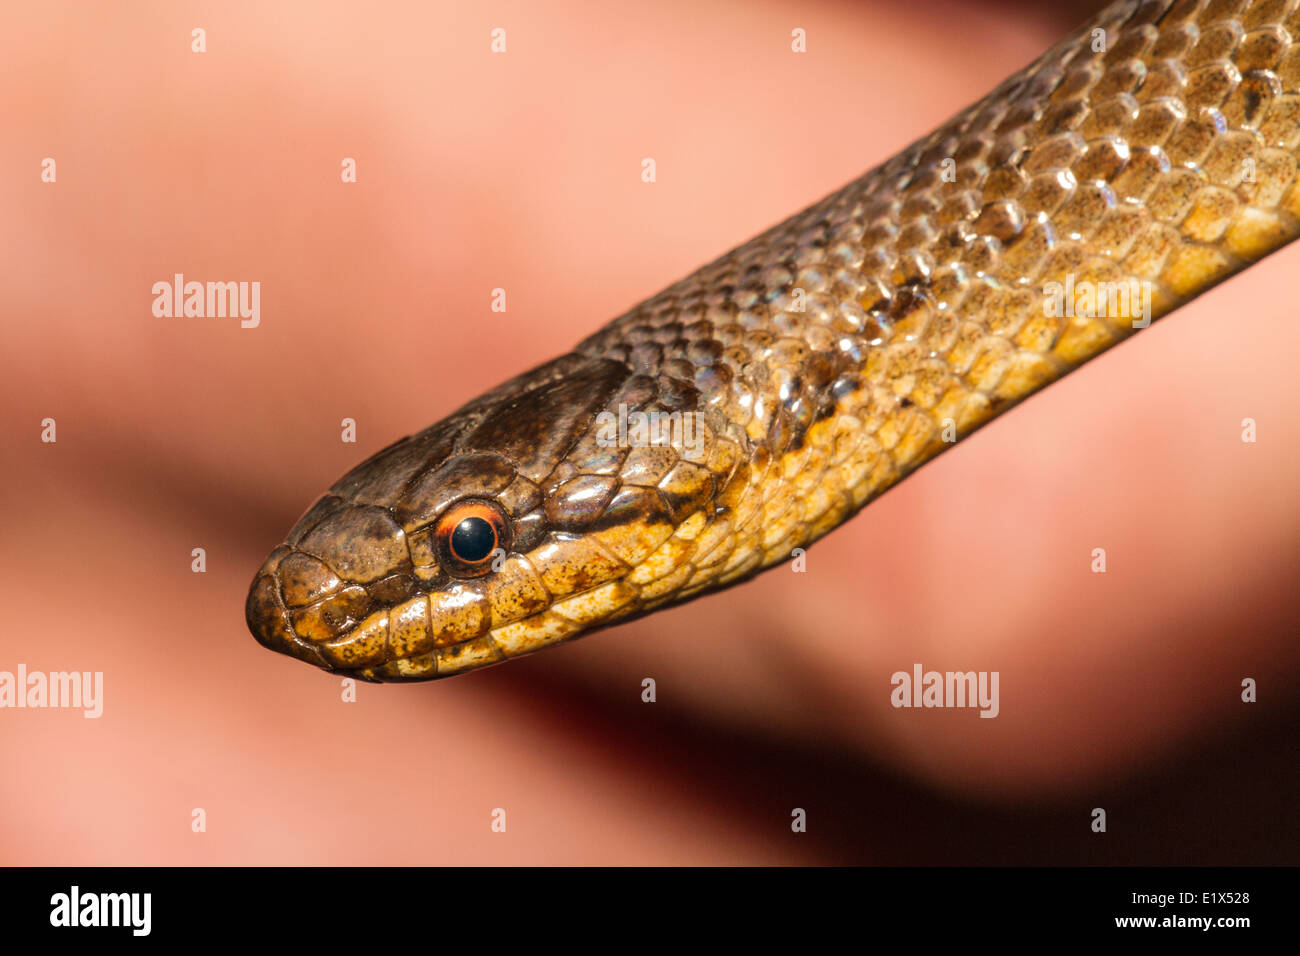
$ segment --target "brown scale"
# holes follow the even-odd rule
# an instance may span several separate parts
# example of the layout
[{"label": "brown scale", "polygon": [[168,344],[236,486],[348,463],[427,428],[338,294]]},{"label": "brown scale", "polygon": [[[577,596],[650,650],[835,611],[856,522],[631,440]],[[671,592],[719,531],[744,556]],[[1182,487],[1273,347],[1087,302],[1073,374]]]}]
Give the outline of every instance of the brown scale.
[{"label": "brown scale", "polygon": [[[303,517],[257,573],[247,601],[247,623],[262,644],[331,670],[373,680],[424,680],[492,664],[745,579],[826,534],[887,488],[993,417],[1134,332],[1135,306],[1064,317],[1044,308],[1051,282],[1092,289],[1144,282],[1154,319],[1297,236],[1300,205],[1296,176],[1300,129],[1300,23],[1296,0],[1133,0],[1116,4],[980,101],[876,169],[637,306],[562,356],[491,391],[435,425],[384,450],[346,475]],[[691,416],[698,447],[679,432],[666,444],[609,441],[600,413],[616,415],[622,410]],[[486,516],[491,557],[450,553],[448,537],[464,516]]]}]

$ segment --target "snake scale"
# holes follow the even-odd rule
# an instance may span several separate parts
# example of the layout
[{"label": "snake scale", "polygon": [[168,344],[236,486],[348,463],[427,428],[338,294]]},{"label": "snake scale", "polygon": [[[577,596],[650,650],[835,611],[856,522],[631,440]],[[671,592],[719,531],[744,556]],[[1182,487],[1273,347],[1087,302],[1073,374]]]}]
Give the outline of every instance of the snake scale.
[{"label": "snake scale", "polygon": [[1127,0],[1114,4],[997,89],[882,165],[642,303],[550,362],[516,377],[355,467],[311,507],[256,574],[245,605],[248,626],[261,644],[331,671],[378,682],[435,679],[500,662],[749,578],[829,532],[912,471],[1021,400],[1294,237],[1300,229],[1300,11],[1295,0]]}]

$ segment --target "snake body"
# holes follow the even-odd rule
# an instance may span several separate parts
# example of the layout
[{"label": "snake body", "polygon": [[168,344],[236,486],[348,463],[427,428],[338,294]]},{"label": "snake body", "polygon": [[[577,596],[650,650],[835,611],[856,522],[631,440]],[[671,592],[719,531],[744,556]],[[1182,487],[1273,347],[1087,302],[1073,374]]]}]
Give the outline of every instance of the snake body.
[{"label": "snake body", "polygon": [[433,679],[500,662],[749,578],[831,531],[878,495],[979,426],[1174,308],[1295,237],[1300,227],[1300,16],[1295,0],[1127,0],[1115,4],[993,92],[879,167],[633,308],[560,357],[518,376],[355,467],[310,508],[256,574],[245,606],[249,628],[263,645],[335,672],[381,682]]}]

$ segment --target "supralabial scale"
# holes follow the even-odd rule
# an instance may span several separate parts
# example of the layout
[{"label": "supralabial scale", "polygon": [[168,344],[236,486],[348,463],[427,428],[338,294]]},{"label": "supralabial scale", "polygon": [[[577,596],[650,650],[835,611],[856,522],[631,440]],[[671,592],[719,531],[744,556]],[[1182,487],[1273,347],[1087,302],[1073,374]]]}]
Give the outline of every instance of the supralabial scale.
[{"label": "supralabial scale", "polygon": [[1118,2],[985,97],[887,162],[632,309],[561,356],[509,381],[355,467],[310,508],[256,573],[245,608],[249,628],[263,645],[331,671],[381,681],[427,680],[504,661],[752,577],[833,529],[925,462],[1031,394],[1296,236],[1300,223],[1300,14],[1293,0],[1177,2]]}]

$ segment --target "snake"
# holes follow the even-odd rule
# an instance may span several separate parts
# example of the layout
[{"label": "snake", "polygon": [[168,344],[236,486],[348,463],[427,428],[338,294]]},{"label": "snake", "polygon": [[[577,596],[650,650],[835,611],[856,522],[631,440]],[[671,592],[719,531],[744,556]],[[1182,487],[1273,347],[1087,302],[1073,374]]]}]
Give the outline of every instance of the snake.
[{"label": "snake", "polygon": [[1300,232],[1300,13],[1296,0],[1120,0],[969,107],[887,161],[636,306],[552,360],[513,378],[354,467],[312,505],[256,572],[245,605],[248,628],[260,644],[333,673],[368,681],[399,682],[440,679],[509,660],[739,583],[795,557],[921,466],[1023,400],[1292,239]]}]

